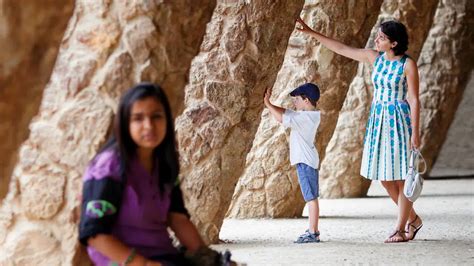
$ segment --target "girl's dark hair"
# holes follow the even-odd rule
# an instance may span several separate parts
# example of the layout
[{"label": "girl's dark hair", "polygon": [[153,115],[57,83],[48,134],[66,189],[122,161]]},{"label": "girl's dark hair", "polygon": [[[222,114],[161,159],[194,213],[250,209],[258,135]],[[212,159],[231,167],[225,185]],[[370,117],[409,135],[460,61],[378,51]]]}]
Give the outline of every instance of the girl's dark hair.
[{"label": "girl's dark hair", "polygon": [[159,85],[148,83],[139,83],[124,93],[120,100],[117,113],[114,120],[113,134],[109,140],[101,150],[101,152],[111,148],[115,149],[119,153],[120,167],[120,174],[123,180],[125,179],[125,174],[130,164],[130,160],[136,155],[137,146],[133,140],[130,134],[129,128],[131,112],[131,108],[136,101],[145,99],[150,97],[155,99],[162,104],[165,112],[167,126],[166,127],[166,134],[164,139],[160,145],[153,150],[154,161],[159,163],[153,167],[158,167],[159,180],[158,184],[161,192],[163,192],[165,185],[172,185],[176,182],[179,172],[179,164],[178,153],[176,148],[174,124],[169,103],[167,98],[164,92]]},{"label": "girl's dark hair", "polygon": [[386,21],[381,24],[380,28],[383,33],[388,36],[389,40],[392,42],[397,42],[397,45],[391,49],[394,51],[395,55],[401,55],[405,53],[408,48],[408,36],[406,28],[403,24],[397,21]]}]

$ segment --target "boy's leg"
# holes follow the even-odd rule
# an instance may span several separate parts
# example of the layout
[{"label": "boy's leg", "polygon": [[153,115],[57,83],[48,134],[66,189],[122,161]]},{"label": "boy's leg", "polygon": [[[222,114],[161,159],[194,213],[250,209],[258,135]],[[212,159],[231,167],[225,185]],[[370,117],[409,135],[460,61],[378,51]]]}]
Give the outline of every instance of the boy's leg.
[{"label": "boy's leg", "polygon": [[319,199],[318,201],[319,193],[319,171],[310,167],[311,171],[309,176],[308,174],[308,179],[309,185],[311,192],[311,196],[309,201],[307,201],[309,212],[309,231],[312,233],[319,232],[318,223],[319,225]]},{"label": "boy's leg", "polygon": [[319,203],[318,198],[317,198],[307,202],[309,211],[309,229],[310,233],[320,232],[319,231],[318,225],[319,221]]},{"label": "boy's leg", "polygon": [[311,167],[302,163],[296,164],[298,178],[299,180],[300,186],[304,200],[308,203],[309,215],[309,226],[308,230],[297,239],[295,243],[319,242],[319,231],[318,227],[319,217],[319,203],[318,199],[319,195],[318,174],[318,170]]},{"label": "boy's leg", "polygon": [[301,163],[297,165],[297,173],[302,193],[304,199],[308,205],[309,213],[309,231],[312,233],[318,232],[319,212],[319,203],[318,199],[319,195],[319,174],[318,170],[311,167],[305,164]]}]

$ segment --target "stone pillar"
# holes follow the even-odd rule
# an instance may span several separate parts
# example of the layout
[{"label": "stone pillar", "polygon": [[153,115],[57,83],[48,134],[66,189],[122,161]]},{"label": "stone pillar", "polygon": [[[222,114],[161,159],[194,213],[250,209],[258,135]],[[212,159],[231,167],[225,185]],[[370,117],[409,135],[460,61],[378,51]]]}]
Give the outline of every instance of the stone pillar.
[{"label": "stone pillar", "polygon": [[474,136],[474,106],[474,72],[471,68],[468,81],[455,115],[453,122],[449,128],[448,133],[429,175],[431,177],[445,177],[447,176],[455,178],[461,176],[474,176],[474,156],[465,156],[471,154],[474,150],[474,142],[472,142],[472,136]]},{"label": "stone pillar", "polygon": [[[365,196],[370,185],[369,181],[360,176],[360,166],[362,158],[364,133],[372,98],[373,87],[370,75],[373,67],[359,62],[357,74],[350,86],[343,106],[340,113],[336,128],[326,150],[326,157],[322,163],[321,167],[320,180],[322,196],[328,198],[355,197]],[[381,22],[392,19],[396,19],[404,23],[407,28],[409,37],[409,49],[406,53],[416,60],[432,23],[432,19],[438,0],[418,1],[413,2],[400,0],[384,0],[378,20],[365,47],[372,48],[376,33]]]},{"label": "stone pillar", "polygon": [[[300,216],[304,205],[294,167],[290,167],[287,135],[283,127],[265,110],[262,115],[261,121],[251,151],[248,155],[244,173],[240,179],[233,197],[233,202],[229,211],[229,216],[239,218],[262,217],[291,217]],[[330,138],[337,119],[337,115],[342,104],[350,81],[355,74],[357,63],[352,60],[336,54],[321,45],[313,38],[296,31],[291,36],[285,56],[285,60],[274,85],[272,102],[278,105],[293,109],[289,92],[299,85],[308,82],[313,82],[319,85],[321,89],[321,99],[318,104],[318,108],[322,111],[322,119],[316,138],[317,147],[321,160],[324,156],[324,150]],[[354,46],[362,46],[365,42],[375,21],[382,2],[377,0],[360,5],[356,5],[353,1],[307,1],[302,12],[302,17],[309,25],[322,33]]]},{"label": "stone pillar", "polygon": [[285,1],[265,0],[245,1],[219,1],[215,10],[202,45],[200,54],[193,60],[190,72],[190,82],[186,88],[186,107],[182,115],[176,121],[182,166],[182,187],[188,209],[191,211],[193,220],[199,228],[206,242],[216,243],[225,214],[230,204],[235,185],[245,164],[245,156],[250,149],[260,118],[260,114],[263,108],[263,93],[266,88],[272,86],[282,63],[285,50],[296,19],[303,5],[303,1]]},{"label": "stone pillar", "polygon": [[[101,1],[83,0],[77,2],[75,11],[63,40],[50,82],[45,90],[39,113],[30,126],[31,134],[21,147],[19,159],[10,186],[10,190],[0,210],[0,265],[78,265],[89,262],[78,242],[77,228],[82,186],[81,177],[86,165],[104,141],[109,130],[120,94],[135,83],[144,80],[166,84],[170,92],[183,91],[186,77],[186,71],[193,57],[199,50],[200,41],[204,35],[205,27],[211,16],[215,3],[208,1],[168,1],[164,2],[146,1]],[[168,82],[168,78],[179,80],[173,87]]]},{"label": "stone pillar", "polygon": [[66,29],[67,24],[73,12],[74,0],[56,0],[50,1],[46,4],[36,0],[5,0],[0,2],[0,41],[1,45],[0,54],[0,194],[0,203],[6,194],[14,165],[17,160],[17,151],[20,145],[27,137],[29,132],[28,125],[33,117],[37,112],[40,104],[42,92],[48,81],[59,49],[60,42]]},{"label": "stone pillar", "polygon": [[[418,62],[420,69],[421,84],[420,89],[420,98],[422,106],[420,125],[422,142],[422,152],[430,170],[438,155],[442,145],[446,139],[447,133],[463,95],[471,71],[474,58],[474,51],[471,46],[474,42],[474,25],[473,21],[474,11],[474,2],[466,0],[453,1],[441,0],[435,15],[433,25],[425,42]],[[473,157],[471,153],[464,155]]]}]

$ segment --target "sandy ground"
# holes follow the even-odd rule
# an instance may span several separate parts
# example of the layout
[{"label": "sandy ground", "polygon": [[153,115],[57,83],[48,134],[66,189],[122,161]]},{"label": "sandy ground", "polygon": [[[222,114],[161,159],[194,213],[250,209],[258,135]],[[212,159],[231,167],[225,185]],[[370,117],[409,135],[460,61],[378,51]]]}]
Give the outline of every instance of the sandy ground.
[{"label": "sandy ground", "polygon": [[255,265],[423,265],[474,265],[474,179],[459,179],[455,180],[427,180],[422,195],[415,204],[415,208],[423,220],[424,225],[417,235],[416,240],[406,243],[384,244],[383,241],[395,225],[396,219],[396,207],[390,200],[379,183],[373,183],[366,198],[328,200],[320,200],[321,216],[320,223],[321,243],[297,244],[292,243],[307,227],[307,218],[283,219],[257,219],[247,220],[225,219],[220,237],[226,243],[212,246],[219,250],[230,249],[234,260],[245,263],[250,266]]}]

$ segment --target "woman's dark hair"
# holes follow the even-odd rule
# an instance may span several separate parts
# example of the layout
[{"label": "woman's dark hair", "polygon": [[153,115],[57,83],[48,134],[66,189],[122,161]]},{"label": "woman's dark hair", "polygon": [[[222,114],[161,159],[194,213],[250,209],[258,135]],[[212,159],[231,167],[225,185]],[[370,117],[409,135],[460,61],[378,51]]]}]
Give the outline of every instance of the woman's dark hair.
[{"label": "woman's dark hair", "polygon": [[124,180],[126,172],[130,164],[130,160],[136,155],[137,146],[130,135],[129,127],[131,114],[131,108],[136,101],[152,97],[162,104],[165,112],[167,126],[166,127],[166,134],[164,139],[160,145],[153,150],[154,161],[159,163],[153,167],[158,167],[159,181],[159,189],[163,192],[165,185],[172,185],[176,182],[179,172],[179,163],[178,154],[176,148],[174,124],[169,103],[167,98],[160,86],[150,83],[139,83],[124,93],[120,100],[117,113],[114,120],[113,135],[101,150],[101,152],[111,148],[115,149],[119,153],[120,167],[120,174]]},{"label": "woman's dark hair", "polygon": [[391,42],[397,42],[397,45],[391,49],[394,51],[395,55],[401,55],[405,53],[405,52],[408,48],[408,36],[406,28],[403,24],[397,21],[386,21],[381,24],[380,28],[382,32],[386,35]]}]

